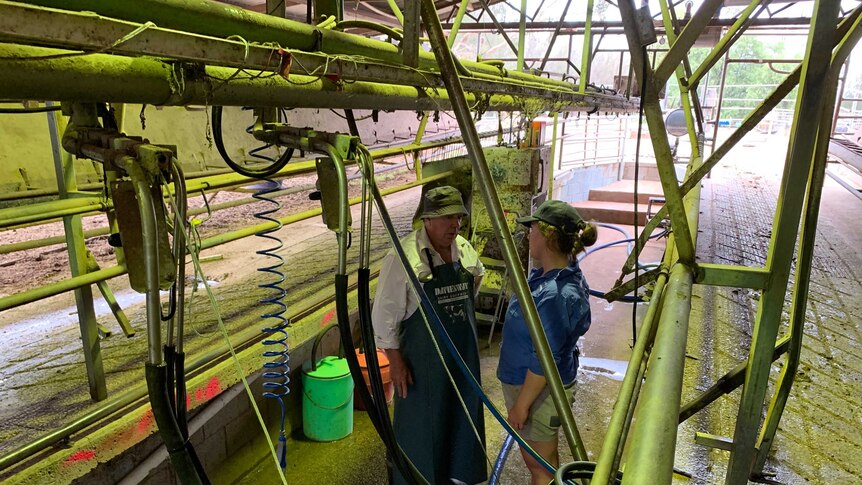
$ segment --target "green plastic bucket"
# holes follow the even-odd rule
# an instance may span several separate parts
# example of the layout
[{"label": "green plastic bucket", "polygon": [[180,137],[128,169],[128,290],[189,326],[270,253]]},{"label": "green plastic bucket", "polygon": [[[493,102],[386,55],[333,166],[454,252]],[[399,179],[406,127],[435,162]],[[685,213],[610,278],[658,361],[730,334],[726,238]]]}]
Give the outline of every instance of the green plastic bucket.
[{"label": "green plastic bucket", "polygon": [[309,439],[323,442],[339,440],[349,435],[353,429],[353,393],[354,385],[347,362],[343,357],[328,356],[316,361],[316,352],[321,337],[334,326],[328,326],[319,333],[313,345],[311,361],[306,361],[302,367],[303,404],[302,408],[303,422],[303,432]]}]

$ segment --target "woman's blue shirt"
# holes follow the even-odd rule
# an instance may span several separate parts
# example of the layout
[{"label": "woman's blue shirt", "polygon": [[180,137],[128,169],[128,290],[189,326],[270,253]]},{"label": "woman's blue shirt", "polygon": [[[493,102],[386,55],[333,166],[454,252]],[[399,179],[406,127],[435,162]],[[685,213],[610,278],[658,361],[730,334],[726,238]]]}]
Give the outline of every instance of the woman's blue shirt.
[{"label": "woman's blue shirt", "polygon": [[[591,314],[588,300],[589,288],[576,261],[572,261],[567,267],[550,271],[544,275],[542,268],[534,269],[529,276],[528,283],[563,383],[567,385],[575,381],[578,364],[576,341],[590,328]],[[519,301],[514,296],[509,303],[505,319],[497,377],[503,383],[522,386],[528,369],[538,375],[544,375],[529,333]]]}]

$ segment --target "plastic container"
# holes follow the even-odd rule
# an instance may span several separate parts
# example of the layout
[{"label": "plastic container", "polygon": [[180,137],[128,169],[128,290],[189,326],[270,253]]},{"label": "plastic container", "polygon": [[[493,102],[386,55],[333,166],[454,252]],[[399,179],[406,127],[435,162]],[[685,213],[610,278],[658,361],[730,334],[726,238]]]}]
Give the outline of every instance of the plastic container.
[{"label": "plastic container", "polygon": [[[394,386],[391,379],[390,372],[390,364],[383,350],[377,350],[377,356],[379,364],[381,377],[383,384],[385,397],[387,405],[391,404],[394,396]],[[365,383],[371,394],[370,382],[365,355],[357,350],[357,356],[362,372]],[[365,410],[364,404],[356,389],[354,389],[354,408],[358,410]]]},{"label": "plastic container", "polygon": [[322,335],[335,326],[328,326],[319,333],[315,340],[312,351],[312,360],[304,362],[302,370],[303,402],[302,410],[304,435],[312,440],[324,442],[342,439],[353,432],[353,415],[354,385],[347,362],[343,357],[328,356],[316,361],[317,348]]}]

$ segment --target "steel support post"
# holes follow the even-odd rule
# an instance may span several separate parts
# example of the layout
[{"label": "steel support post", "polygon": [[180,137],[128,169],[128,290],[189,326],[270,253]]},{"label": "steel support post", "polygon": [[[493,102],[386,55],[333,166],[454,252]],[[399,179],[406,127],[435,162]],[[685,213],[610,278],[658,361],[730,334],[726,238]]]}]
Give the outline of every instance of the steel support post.
[{"label": "steel support post", "polygon": [[[84,361],[87,373],[90,397],[95,401],[104,400],[107,396],[106,384],[99,340],[99,329],[93,303],[93,294],[91,286],[85,285],[74,290],[75,299],[84,354]],[[70,193],[77,190],[76,172],[72,155],[62,149],[60,141],[65,124],[65,120],[59,112],[48,112],[48,125],[55,170],[60,199],[67,199]],[[86,255],[87,249],[84,242],[82,220],[81,215],[62,217],[72,278],[84,275],[88,272]]]},{"label": "steel support post", "polygon": [[[685,80],[686,74],[682,60],[687,60],[687,49],[680,60],[678,58],[675,70],[676,78],[680,93],[681,105],[685,116],[690,145],[692,150],[692,157],[700,157],[697,141],[697,134],[695,128],[689,89]],[[685,39],[676,36],[674,24],[669,7],[667,2],[661,1],[659,3],[667,38],[672,51],[677,44]],[[656,83],[667,83],[663,80],[657,76]],[[686,31],[693,27],[691,21],[686,28]],[[698,14],[708,5],[704,4],[698,12]],[[661,66],[669,59],[666,57]]]},{"label": "steel support post", "polygon": [[[447,39],[447,45],[451,48],[454,44],[462,21],[467,9],[470,0],[462,0],[459,5],[457,13]],[[410,2],[413,3],[419,3],[417,2]]]},{"label": "steel support post", "polygon": [[591,51],[592,53],[592,17],[594,4],[594,0],[587,0],[586,20],[585,21],[581,63],[579,83],[579,93],[585,93],[588,85],[591,70],[592,58]]},{"label": "steel support post", "polygon": [[[414,1],[407,1],[402,23],[404,30],[404,36],[401,44],[403,60],[405,65],[414,68],[419,67],[420,36],[421,32],[420,15],[420,9],[418,3]],[[395,0],[390,0],[393,4]]]},{"label": "steel support post", "polygon": [[638,26],[635,18],[636,14],[631,0],[620,0],[619,6],[626,32],[632,66],[638,78],[638,84],[641,88],[641,95],[644,99],[644,112],[650,132],[657,166],[668,209],[676,236],[676,243],[681,262],[690,266],[694,266],[694,248],[680,190],[673,163],[673,158],[667,136],[662,112],[658,98],[659,87],[654,81],[651,70],[644,56],[644,48],[639,44]]},{"label": "steel support post", "polygon": [[548,164],[547,196],[547,200],[553,199],[554,179],[554,171],[555,158],[557,147],[558,114],[559,113],[553,112],[553,119],[552,140]]},{"label": "steel support post", "polygon": [[453,108],[472,161],[474,175],[477,179],[495,233],[499,237],[506,266],[514,292],[521,303],[527,324],[538,358],[546,377],[548,387],[572,453],[577,460],[584,461],[588,459],[573,416],[552,354],[534,302],[512,237],[507,225],[492,177],[484,156],[484,152],[469,110],[451,52],[446,45],[444,34],[432,0],[422,0],[422,15],[433,49],[452,100]]},{"label": "steel support post", "polygon": [[790,342],[787,359],[779,377],[775,392],[769,406],[762,431],[758,440],[757,451],[752,473],[760,475],[764,466],[786,404],[797,370],[801,353],[810,276],[816,237],[818,217],[827,161],[829,139],[833,130],[832,118],[837,97],[836,90],[842,67],[862,34],[861,19],[857,19],[835,53],[823,90],[826,93],[812,162],[801,227],[802,232],[799,243],[790,318]]},{"label": "steel support post", "polygon": [[517,55],[517,61],[516,68],[519,73],[524,71],[525,44],[526,38],[526,19],[527,15],[526,11],[527,7],[527,0],[521,0],[519,24],[519,33]]},{"label": "steel support post", "polygon": [[[113,184],[118,178],[118,173],[114,170],[109,170],[105,164],[102,164],[104,181],[106,196],[109,200],[113,200],[112,190]],[[117,129],[121,134],[124,130],[125,118],[125,104],[119,103],[110,106],[114,111],[117,124]],[[115,234],[119,234],[119,228],[114,207],[111,204],[106,213],[110,233]],[[114,252],[118,265],[125,265],[125,254],[122,246],[114,247]]]},{"label": "steel support post", "polygon": [[785,168],[782,180],[766,265],[770,273],[769,281],[759,303],[748,360],[748,365],[735,427],[734,439],[726,479],[727,484],[747,483],[755,456],[755,439],[759,428],[764,399],[768,384],[770,365],[784,303],[806,184],[799,181],[808,180],[815,149],[815,138],[809,135],[817,131],[825,97],[826,80],[831,61],[831,55],[840,4],[839,0],[817,0],[814,4],[814,11],[802,73],[801,82]]},{"label": "steel support post", "polygon": [[[427,124],[429,117],[429,112],[425,111],[423,114],[414,139],[414,145],[418,145],[420,144],[426,130]],[[412,153],[414,165],[414,169],[416,180],[422,180],[422,165],[419,151],[417,150]]]}]

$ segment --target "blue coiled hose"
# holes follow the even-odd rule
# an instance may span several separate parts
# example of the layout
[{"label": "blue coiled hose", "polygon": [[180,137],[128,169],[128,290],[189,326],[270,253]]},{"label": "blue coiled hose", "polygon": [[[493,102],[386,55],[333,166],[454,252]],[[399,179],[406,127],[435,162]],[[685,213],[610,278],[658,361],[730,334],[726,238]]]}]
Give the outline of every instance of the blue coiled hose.
[{"label": "blue coiled hose", "polygon": [[256,236],[271,241],[273,245],[264,249],[256,250],[256,254],[269,258],[273,264],[259,267],[258,271],[272,278],[257,287],[270,291],[268,296],[260,298],[259,303],[269,310],[260,315],[266,326],[260,331],[270,336],[262,341],[266,349],[262,354],[267,360],[263,365],[263,397],[277,399],[280,406],[279,456],[282,469],[286,468],[286,454],[285,409],[284,398],[289,392],[289,350],[287,328],[289,321],[284,317],[287,307],[283,300],[286,295],[284,287],[285,275],[280,269],[284,263],[283,258],[277,253],[283,246],[281,239],[272,234],[282,228],[282,223],[272,215],[282,208],[282,204],[267,195],[280,189],[279,183],[270,179],[262,181],[262,187],[252,196],[256,199],[270,203],[270,207],[253,214],[256,218],[274,223],[275,227],[257,232]]},{"label": "blue coiled hose", "polygon": [[[286,410],[284,399],[289,393],[289,349],[287,328],[289,321],[284,315],[288,307],[283,301],[286,295],[284,287],[285,276],[281,269],[285,260],[277,253],[283,246],[282,240],[274,234],[284,226],[274,215],[282,208],[282,204],[270,195],[280,189],[280,183],[270,178],[262,178],[257,190],[252,197],[268,204],[269,208],[255,212],[254,217],[263,221],[273,222],[275,226],[255,233],[256,236],[272,242],[272,246],[256,251],[257,254],[272,261],[272,265],[259,267],[257,271],[271,278],[267,282],[259,284],[258,287],[269,291],[269,295],[261,298],[259,302],[267,311],[261,314],[261,319],[266,323],[261,332],[270,336],[262,340],[265,349],[262,355],[267,359],[263,366],[263,397],[278,400],[280,408],[279,448],[278,452],[281,468],[286,469],[286,434],[285,430]],[[264,160],[276,163],[276,160],[260,153],[273,145],[265,144],[249,151],[249,155]],[[248,133],[252,132],[253,124],[245,129]]]}]

